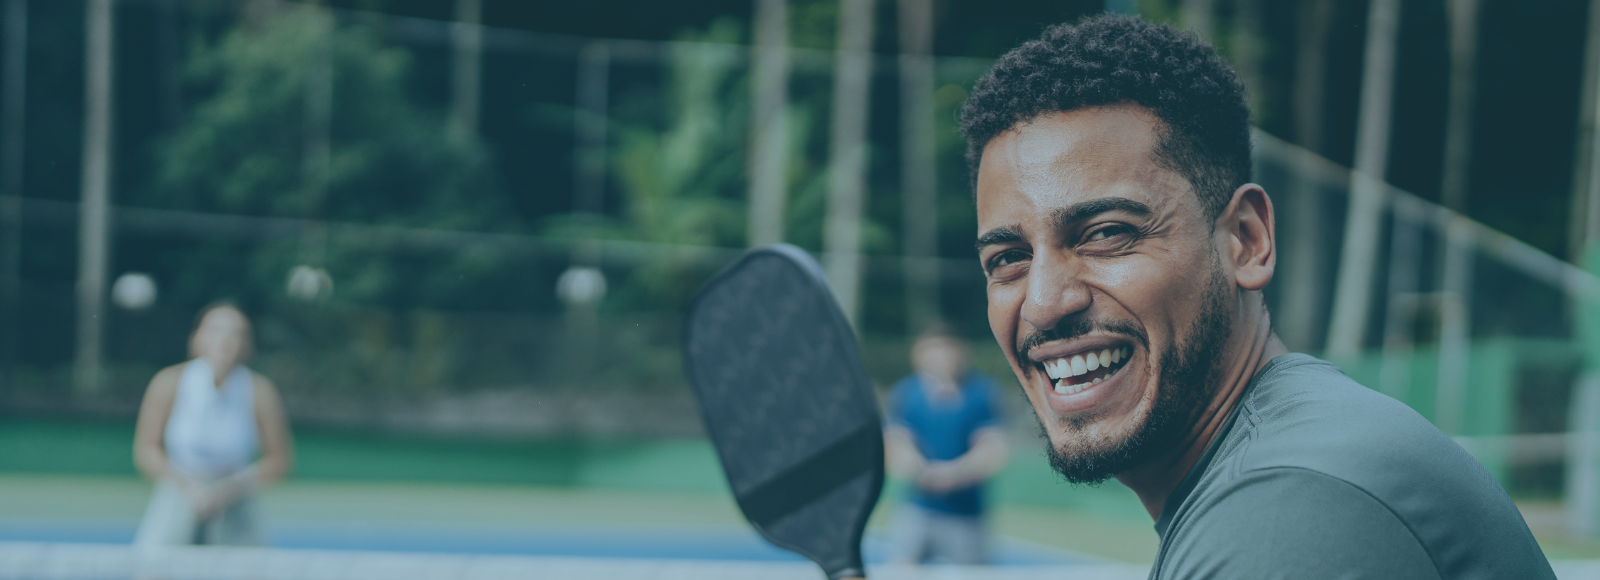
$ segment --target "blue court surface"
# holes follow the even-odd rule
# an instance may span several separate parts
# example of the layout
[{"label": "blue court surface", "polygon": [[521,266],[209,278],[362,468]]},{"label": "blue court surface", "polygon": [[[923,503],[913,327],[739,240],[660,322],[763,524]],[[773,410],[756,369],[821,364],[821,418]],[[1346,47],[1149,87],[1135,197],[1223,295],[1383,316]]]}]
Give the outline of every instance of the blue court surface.
[{"label": "blue court surface", "polygon": [[[648,527],[627,528],[571,527],[515,527],[511,526],[319,523],[315,524],[279,524],[267,526],[270,545],[276,548],[578,557],[758,561],[802,561],[802,557],[773,546],[749,529]],[[138,523],[129,521],[0,519],[0,542],[28,542],[125,544],[131,542]],[[1097,563],[1102,561],[1008,538],[996,538],[993,553],[995,565],[1053,565]],[[863,545],[868,563],[882,563],[887,549],[882,534],[870,534]]]}]

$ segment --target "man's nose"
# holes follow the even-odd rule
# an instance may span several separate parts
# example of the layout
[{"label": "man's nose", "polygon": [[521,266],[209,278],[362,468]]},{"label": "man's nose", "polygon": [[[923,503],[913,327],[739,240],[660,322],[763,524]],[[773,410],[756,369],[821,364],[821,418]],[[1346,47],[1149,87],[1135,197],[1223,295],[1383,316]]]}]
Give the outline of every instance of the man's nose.
[{"label": "man's nose", "polygon": [[1081,279],[1081,265],[1069,257],[1045,253],[1035,256],[1029,275],[1027,296],[1021,312],[1022,320],[1040,330],[1052,329],[1065,317],[1082,312],[1090,306],[1091,298],[1087,287]]}]

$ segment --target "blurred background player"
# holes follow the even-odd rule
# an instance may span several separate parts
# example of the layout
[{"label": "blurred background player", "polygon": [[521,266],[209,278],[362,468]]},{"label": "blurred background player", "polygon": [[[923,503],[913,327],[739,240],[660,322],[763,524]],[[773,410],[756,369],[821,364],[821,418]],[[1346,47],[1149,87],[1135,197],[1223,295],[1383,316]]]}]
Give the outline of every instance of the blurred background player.
[{"label": "blurred background player", "polygon": [[906,564],[934,562],[958,564],[984,564],[988,557],[982,484],[1004,465],[1009,452],[1003,430],[997,389],[992,378],[968,366],[968,345],[943,326],[932,326],[918,337],[911,352],[915,372],[897,383],[890,394],[886,432],[886,452],[890,474],[911,482],[908,498],[895,512],[891,533],[891,562]]},{"label": "blurred background player", "polygon": [[190,361],[162,369],[150,382],[138,415],[133,456],[138,469],[156,485],[133,543],[141,547],[193,544],[232,545],[261,545],[263,540],[252,499],[253,493],[285,477],[293,462],[292,442],[280,397],[273,383],[242,364],[253,353],[252,325],[242,311],[232,304],[220,303],[202,309],[189,342]]}]

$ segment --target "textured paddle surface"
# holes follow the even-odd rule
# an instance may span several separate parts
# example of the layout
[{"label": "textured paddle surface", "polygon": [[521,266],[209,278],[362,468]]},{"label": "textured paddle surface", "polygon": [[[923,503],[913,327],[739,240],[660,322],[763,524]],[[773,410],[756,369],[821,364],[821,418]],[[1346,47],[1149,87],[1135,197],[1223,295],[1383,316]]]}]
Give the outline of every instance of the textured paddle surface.
[{"label": "textured paddle surface", "polygon": [[848,324],[833,299],[815,261],[796,247],[780,245],[754,249],[710,281],[697,297],[690,311],[685,340],[687,370],[702,408],[703,417],[737,502],[747,519],[767,540],[815,560],[832,577],[861,574],[861,533],[883,486],[883,447],[879,411]]}]

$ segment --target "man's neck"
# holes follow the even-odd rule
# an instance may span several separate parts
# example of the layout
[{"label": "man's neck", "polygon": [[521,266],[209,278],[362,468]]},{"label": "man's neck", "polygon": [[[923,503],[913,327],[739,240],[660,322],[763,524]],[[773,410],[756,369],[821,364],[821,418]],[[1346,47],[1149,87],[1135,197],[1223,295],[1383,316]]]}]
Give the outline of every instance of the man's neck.
[{"label": "man's neck", "polygon": [[1133,469],[1117,474],[1117,479],[1135,492],[1153,520],[1158,520],[1168,500],[1223,428],[1246,388],[1259,370],[1274,358],[1289,351],[1272,331],[1269,321],[1264,316],[1246,326],[1251,330],[1233,349],[1238,354],[1220,371],[1221,384],[1209,405],[1201,412],[1190,432],[1170,451]]}]

